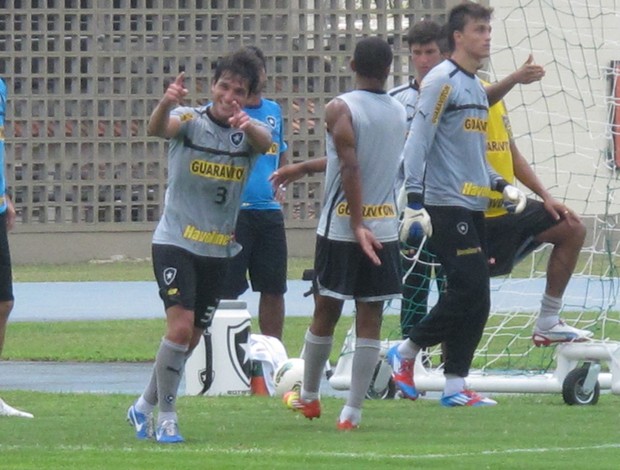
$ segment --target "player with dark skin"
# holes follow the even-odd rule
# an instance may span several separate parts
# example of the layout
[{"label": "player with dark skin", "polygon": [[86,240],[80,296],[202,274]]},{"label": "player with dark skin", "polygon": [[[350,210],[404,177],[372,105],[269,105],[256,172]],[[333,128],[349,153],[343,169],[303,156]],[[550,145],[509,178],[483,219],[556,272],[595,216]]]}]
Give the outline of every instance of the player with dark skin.
[{"label": "player with dark skin", "polygon": [[356,341],[349,393],[337,423],[339,430],[354,430],[360,425],[363,401],[379,357],[380,345],[379,338],[384,301],[401,296],[397,225],[393,184],[398,172],[400,156],[406,133],[406,119],[404,107],[385,92],[385,85],[392,60],[392,51],[385,41],[376,37],[367,37],[357,43],[351,64],[355,77],[355,90],[337,96],[325,107],[327,161],[324,206],[319,222],[315,254],[315,307],[312,322],[305,336],[304,351],[304,378],[300,393],[294,391],[285,396],[287,405],[311,420],[321,415],[319,395],[320,377],[332,346],[334,329],[340,317],[345,299],[354,300],[356,305]]}]

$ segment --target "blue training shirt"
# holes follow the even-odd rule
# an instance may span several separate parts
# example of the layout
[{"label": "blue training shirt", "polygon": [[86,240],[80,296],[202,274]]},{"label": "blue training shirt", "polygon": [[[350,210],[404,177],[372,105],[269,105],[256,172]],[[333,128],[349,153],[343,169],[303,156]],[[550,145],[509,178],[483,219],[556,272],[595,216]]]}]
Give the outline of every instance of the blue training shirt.
[{"label": "blue training shirt", "polygon": [[7,206],[5,194],[6,190],[5,167],[5,119],[7,96],[7,90],[5,82],[0,78],[0,214],[5,213]]},{"label": "blue training shirt", "polygon": [[268,177],[279,167],[280,154],[286,151],[288,147],[284,139],[282,112],[279,104],[274,101],[263,98],[258,106],[253,107],[248,106],[243,109],[250,117],[267,124],[271,130],[273,143],[268,152],[260,156],[251,173],[242,195],[241,209],[266,210],[277,210],[281,208],[280,203],[275,200],[275,193]]}]

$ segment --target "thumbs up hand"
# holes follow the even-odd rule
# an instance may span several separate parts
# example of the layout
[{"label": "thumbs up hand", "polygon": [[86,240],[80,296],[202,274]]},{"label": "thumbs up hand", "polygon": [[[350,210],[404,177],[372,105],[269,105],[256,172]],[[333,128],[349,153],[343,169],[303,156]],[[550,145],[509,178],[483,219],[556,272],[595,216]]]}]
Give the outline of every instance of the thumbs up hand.
[{"label": "thumbs up hand", "polygon": [[172,105],[177,105],[181,104],[183,100],[187,95],[189,91],[185,88],[184,81],[184,76],[185,72],[181,72],[175,79],[168,87],[164,95],[164,100],[167,104]]},{"label": "thumbs up hand", "polygon": [[544,68],[540,65],[534,63],[533,55],[530,53],[528,58],[520,68],[513,72],[512,76],[515,83],[524,84],[529,84],[534,82],[539,81],[544,77],[545,73]]}]

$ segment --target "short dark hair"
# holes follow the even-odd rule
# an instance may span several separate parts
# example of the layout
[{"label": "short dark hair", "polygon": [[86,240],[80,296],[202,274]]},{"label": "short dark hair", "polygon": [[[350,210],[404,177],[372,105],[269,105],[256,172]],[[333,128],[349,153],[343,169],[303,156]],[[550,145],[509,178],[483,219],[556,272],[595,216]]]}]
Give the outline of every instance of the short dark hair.
[{"label": "short dark hair", "polygon": [[451,9],[448,15],[448,21],[446,25],[446,33],[448,41],[448,46],[451,51],[453,51],[455,47],[454,38],[454,32],[458,31],[462,32],[464,29],[468,19],[485,20],[490,20],[494,8],[488,8],[476,3],[469,1],[467,1],[456,6]]},{"label": "short dark hair", "polygon": [[264,69],[266,70],[266,60],[265,56],[263,52],[258,46],[253,45],[249,45],[245,47],[247,48],[246,49],[253,53],[254,53],[261,63]]},{"label": "short dark hair", "polygon": [[355,71],[360,75],[367,78],[374,78],[382,80],[386,80],[393,58],[393,54],[390,46],[387,41],[378,37],[374,36],[372,37],[366,37],[360,40],[356,45],[353,58],[355,65]]},{"label": "short dark hair", "polygon": [[405,39],[409,46],[416,44],[424,45],[433,42],[437,42],[438,44],[442,37],[443,33],[441,26],[436,22],[429,20],[421,20],[410,27],[405,37]]},{"label": "short dark hair", "polygon": [[244,48],[218,59],[214,74],[213,81],[217,82],[223,74],[228,73],[233,76],[237,76],[248,82],[249,94],[254,94],[258,87],[260,79],[260,70],[262,66],[260,60],[254,52]]},{"label": "short dark hair", "polygon": [[441,26],[441,33],[440,38],[437,42],[438,45],[441,53],[443,54],[447,54],[451,52],[452,51],[449,46],[448,34],[447,32],[448,26],[449,25],[445,24]]}]

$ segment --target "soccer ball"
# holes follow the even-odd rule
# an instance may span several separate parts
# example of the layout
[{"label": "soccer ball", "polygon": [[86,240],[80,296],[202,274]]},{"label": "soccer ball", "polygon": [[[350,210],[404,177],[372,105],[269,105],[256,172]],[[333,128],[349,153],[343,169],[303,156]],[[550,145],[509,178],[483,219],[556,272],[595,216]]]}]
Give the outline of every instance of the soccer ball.
[{"label": "soccer ball", "polygon": [[290,358],[279,366],[274,375],[275,395],[281,397],[286,393],[293,390],[300,391],[304,373],[304,360],[300,358]]}]

